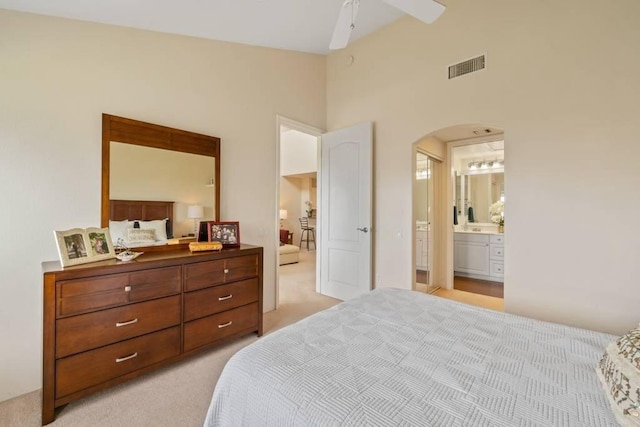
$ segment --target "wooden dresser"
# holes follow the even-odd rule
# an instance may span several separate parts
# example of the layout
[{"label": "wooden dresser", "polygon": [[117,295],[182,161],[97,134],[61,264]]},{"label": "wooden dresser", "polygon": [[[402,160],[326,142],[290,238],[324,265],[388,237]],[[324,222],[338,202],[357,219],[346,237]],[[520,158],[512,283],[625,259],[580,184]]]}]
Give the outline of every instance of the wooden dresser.
[{"label": "wooden dresser", "polygon": [[87,395],[139,376],[221,343],[254,332],[262,336],[263,251],[261,247],[243,245],[238,248],[226,249],[220,252],[191,253],[187,250],[150,252],[129,263],[111,260],[61,269],[59,262],[44,262],[44,316],[42,424],[54,421],[56,408]]}]

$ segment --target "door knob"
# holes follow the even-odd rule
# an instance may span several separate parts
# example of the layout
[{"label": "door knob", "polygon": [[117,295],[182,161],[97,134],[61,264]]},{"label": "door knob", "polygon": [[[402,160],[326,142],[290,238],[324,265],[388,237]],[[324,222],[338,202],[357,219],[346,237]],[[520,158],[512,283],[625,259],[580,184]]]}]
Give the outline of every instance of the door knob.
[{"label": "door knob", "polygon": [[362,228],[358,228],[356,229],[365,233],[369,232],[368,231],[368,228],[366,227]]}]

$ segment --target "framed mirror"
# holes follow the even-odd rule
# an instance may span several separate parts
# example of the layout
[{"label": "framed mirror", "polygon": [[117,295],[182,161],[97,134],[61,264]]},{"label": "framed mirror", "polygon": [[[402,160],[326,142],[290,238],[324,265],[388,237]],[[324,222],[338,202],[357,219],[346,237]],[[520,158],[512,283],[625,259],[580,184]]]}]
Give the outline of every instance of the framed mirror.
[{"label": "framed mirror", "polygon": [[[109,221],[129,220],[152,221],[168,218],[166,229],[167,237],[173,241],[195,232],[198,220],[220,220],[220,138],[106,114],[102,115],[102,180],[101,203],[101,227],[109,227]],[[144,247],[146,250],[163,247],[161,239],[155,246]],[[188,242],[180,245],[186,247]]]}]

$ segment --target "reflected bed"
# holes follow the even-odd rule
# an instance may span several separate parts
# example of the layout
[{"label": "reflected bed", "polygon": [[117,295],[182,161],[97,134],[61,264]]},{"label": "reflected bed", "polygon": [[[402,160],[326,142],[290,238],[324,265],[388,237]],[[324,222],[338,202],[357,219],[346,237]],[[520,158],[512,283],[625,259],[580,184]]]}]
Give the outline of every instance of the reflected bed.
[{"label": "reflected bed", "polygon": [[[160,246],[167,245],[168,239],[173,238],[173,212],[174,202],[170,201],[113,200],[110,200],[110,211],[109,226],[112,238],[115,246],[118,238],[122,237],[127,246],[131,248],[149,246]],[[163,221],[164,227],[157,234],[155,241],[145,241],[138,243],[128,241],[125,231],[118,228],[132,228],[135,221]]]},{"label": "reflected bed", "polygon": [[379,289],[357,299],[342,303],[268,335],[240,351],[229,360],[216,386],[204,426],[342,426],[346,425],[387,426],[403,425],[430,426],[613,426],[617,424],[596,372],[596,367],[608,343],[617,338],[610,335],[487,310],[416,292],[396,289]]}]

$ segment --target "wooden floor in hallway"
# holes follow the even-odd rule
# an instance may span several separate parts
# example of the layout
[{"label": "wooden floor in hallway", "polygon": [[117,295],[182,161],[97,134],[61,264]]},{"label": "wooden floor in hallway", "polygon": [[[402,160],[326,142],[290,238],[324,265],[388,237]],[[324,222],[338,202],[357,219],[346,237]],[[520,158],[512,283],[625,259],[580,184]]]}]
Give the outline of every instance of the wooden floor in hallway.
[{"label": "wooden floor in hallway", "polygon": [[503,283],[476,279],[464,277],[456,276],[454,278],[454,289],[498,298],[504,298],[504,288]]}]

